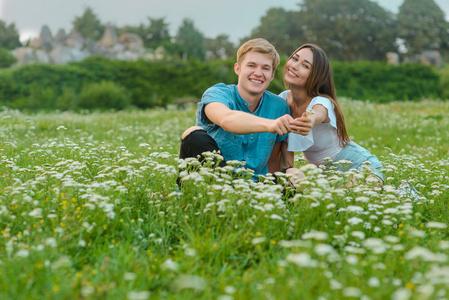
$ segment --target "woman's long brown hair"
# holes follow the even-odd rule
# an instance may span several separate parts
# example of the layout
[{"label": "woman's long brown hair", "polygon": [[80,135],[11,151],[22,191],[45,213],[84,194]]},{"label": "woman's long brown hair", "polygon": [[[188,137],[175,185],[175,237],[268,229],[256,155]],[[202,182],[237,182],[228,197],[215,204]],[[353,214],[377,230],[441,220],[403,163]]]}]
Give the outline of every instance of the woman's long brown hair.
[{"label": "woman's long brown hair", "polygon": [[[313,61],[310,75],[307,81],[306,85],[307,95],[312,98],[319,96],[327,97],[334,105],[337,122],[337,134],[341,146],[346,146],[350,141],[346,128],[343,112],[337,101],[334,85],[332,71],[326,54],[321,48],[313,44],[304,44],[294,51],[288,60],[289,60],[300,50],[304,48],[309,48],[313,53]],[[283,78],[285,78],[286,68],[286,63],[283,69]],[[290,88],[284,79],[284,84],[287,90]]]}]

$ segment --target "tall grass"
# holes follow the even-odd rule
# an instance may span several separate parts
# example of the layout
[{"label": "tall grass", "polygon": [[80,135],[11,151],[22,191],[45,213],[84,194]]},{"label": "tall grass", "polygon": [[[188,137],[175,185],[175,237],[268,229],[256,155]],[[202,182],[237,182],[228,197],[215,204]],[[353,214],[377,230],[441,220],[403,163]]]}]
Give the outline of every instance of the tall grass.
[{"label": "tall grass", "polygon": [[[449,297],[448,177],[449,103],[432,101],[373,104],[342,99],[342,105],[351,137],[380,158],[384,164],[386,183],[382,188],[372,182],[369,167],[363,172],[339,172],[306,166],[300,154],[296,156],[296,165],[308,174],[301,193],[273,183],[270,176],[257,183],[247,179],[246,172],[233,173],[232,168],[213,169],[209,165],[198,167],[196,161],[178,161],[179,138],[184,129],[194,124],[194,109],[180,110],[176,109],[101,113],[53,113],[30,115],[7,109],[0,112],[0,299],[148,299],[152,298],[185,299],[335,299],[348,298],[371,299],[444,299]],[[412,182],[422,196],[414,200],[397,188],[404,181]],[[177,189],[178,168],[182,171],[183,189]],[[343,184],[347,180],[356,181],[355,185]]]}]

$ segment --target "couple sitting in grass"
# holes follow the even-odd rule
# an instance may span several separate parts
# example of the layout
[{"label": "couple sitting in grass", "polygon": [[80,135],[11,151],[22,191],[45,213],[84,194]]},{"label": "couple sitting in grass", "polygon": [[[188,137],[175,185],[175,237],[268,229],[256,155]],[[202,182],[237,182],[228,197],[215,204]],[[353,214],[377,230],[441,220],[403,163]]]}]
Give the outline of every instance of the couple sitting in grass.
[{"label": "couple sitting in grass", "polygon": [[245,167],[254,170],[254,178],[269,173],[281,172],[289,174],[294,182],[306,176],[299,170],[294,167],[294,152],[302,151],[307,162],[318,166],[326,164],[326,159],[330,158],[332,165],[341,160],[350,161],[348,169],[361,169],[363,163],[368,161],[379,183],[383,185],[382,165],[376,156],[349,139],[346,129],[343,113],[337,101],[330,65],[325,52],[316,45],[306,44],[294,51],[283,67],[283,80],[287,89],[278,96],[266,90],[274,77],[275,71],[279,63],[279,56],[273,45],[263,39],[254,39],[246,42],[239,48],[234,69],[238,77],[237,85],[218,84],[206,90],[198,107],[196,125],[186,130],[182,135],[180,158],[197,157],[204,159],[202,152],[220,151],[224,158],[219,164],[223,167],[229,160],[245,161]]}]

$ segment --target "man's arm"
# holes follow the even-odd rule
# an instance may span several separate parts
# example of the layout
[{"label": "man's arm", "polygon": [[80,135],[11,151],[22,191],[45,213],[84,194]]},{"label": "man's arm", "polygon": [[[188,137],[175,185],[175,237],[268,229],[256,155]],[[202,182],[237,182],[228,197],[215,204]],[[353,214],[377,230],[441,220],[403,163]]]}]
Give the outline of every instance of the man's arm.
[{"label": "man's arm", "polygon": [[246,134],[267,132],[276,133],[280,135],[284,135],[290,132],[290,124],[293,120],[289,113],[274,120],[259,117],[245,112],[232,110],[224,104],[219,102],[213,102],[208,104],[204,108],[204,113],[210,121],[221,127],[226,131],[237,134]]}]

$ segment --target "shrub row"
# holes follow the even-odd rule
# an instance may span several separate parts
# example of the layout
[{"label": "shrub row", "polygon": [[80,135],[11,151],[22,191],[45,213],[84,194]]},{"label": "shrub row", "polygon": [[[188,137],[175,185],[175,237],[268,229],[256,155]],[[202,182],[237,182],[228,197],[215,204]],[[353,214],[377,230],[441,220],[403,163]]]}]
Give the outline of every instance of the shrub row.
[{"label": "shrub row", "polygon": [[332,66],[335,84],[338,95],[361,100],[369,100],[373,102],[387,102],[401,100],[419,100],[423,98],[428,98],[435,99],[441,97],[440,77],[438,73],[434,68],[417,64],[403,64],[396,66],[380,62],[355,62],[351,63],[335,62]]},{"label": "shrub row", "polygon": [[[149,108],[157,106],[165,106],[177,99],[199,99],[207,88],[219,82],[236,83],[237,77],[234,73],[233,60],[217,61],[210,63],[175,61],[159,61],[155,62],[141,61],[114,61],[97,57],[64,66],[44,65],[39,64],[7,69],[0,72],[0,104],[14,108],[35,110],[40,109],[56,109],[67,110],[105,108],[121,109],[130,105],[140,108]],[[350,63],[334,62],[332,66],[338,96],[343,96],[361,100],[369,100],[375,102],[386,102],[396,100],[415,100],[423,98],[437,98],[442,96],[444,91],[440,84],[440,74],[432,68],[420,65],[406,65],[394,66],[378,62],[362,62]],[[270,87],[271,92],[278,93],[284,89],[282,81],[282,70],[280,67]]]},{"label": "shrub row", "polygon": [[17,59],[12,55],[11,51],[6,49],[2,47],[0,47],[0,68],[5,68],[9,67],[13,64],[17,62]]},{"label": "shrub row", "polygon": [[439,70],[440,78],[440,82],[441,92],[440,97],[443,99],[449,99],[449,66],[447,66],[444,68]]},{"label": "shrub row", "polygon": [[[19,109],[51,109],[104,108],[114,108],[119,109],[127,103],[140,108],[148,108],[156,106],[164,106],[178,98],[189,96],[199,97],[213,82],[229,79],[222,76],[223,71],[214,68],[208,64],[196,62],[181,62],[113,61],[103,58],[89,58],[81,62],[62,66],[37,64],[4,70],[0,73],[0,104]],[[115,93],[119,93],[113,97],[123,99],[115,102],[118,106],[103,100]],[[224,73],[226,77],[230,72],[226,69]],[[90,94],[90,100],[85,97]],[[225,69],[225,64],[220,67]]]}]

